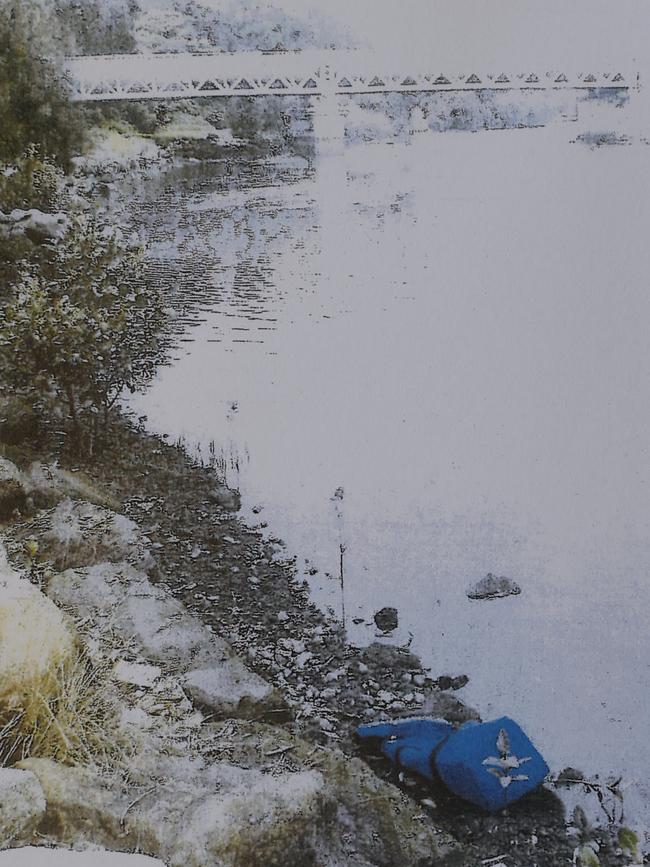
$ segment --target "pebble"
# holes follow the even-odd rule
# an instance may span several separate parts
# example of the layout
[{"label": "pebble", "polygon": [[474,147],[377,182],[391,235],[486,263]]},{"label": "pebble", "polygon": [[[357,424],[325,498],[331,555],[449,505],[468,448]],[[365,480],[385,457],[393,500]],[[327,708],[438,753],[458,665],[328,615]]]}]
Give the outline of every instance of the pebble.
[{"label": "pebble", "polygon": [[278,612],[277,617],[276,615],[277,620],[281,622],[285,622],[289,620],[289,616],[287,612],[283,610],[283,611]]}]

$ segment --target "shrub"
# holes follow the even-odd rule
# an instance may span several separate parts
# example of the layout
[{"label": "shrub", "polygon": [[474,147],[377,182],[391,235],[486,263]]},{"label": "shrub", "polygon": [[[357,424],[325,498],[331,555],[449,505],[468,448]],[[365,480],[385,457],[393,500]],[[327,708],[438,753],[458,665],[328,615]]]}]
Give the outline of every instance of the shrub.
[{"label": "shrub", "polygon": [[74,447],[91,451],[96,437],[107,425],[111,409],[125,388],[134,391],[148,382],[154,373],[160,352],[160,334],[164,319],[162,300],[156,290],[141,283],[141,250],[124,243],[119,232],[103,226],[93,217],[76,217],[65,240],[55,249],[52,261],[44,264],[38,272],[22,272],[5,312],[4,322],[0,324],[0,367],[10,386],[29,396],[42,415],[49,411],[66,417]]},{"label": "shrub", "polygon": [[0,211],[8,213],[17,208],[22,209],[36,208],[46,212],[57,211],[63,204],[62,190],[64,178],[63,172],[48,158],[41,158],[36,148],[30,147],[23,158],[19,159],[15,164],[0,173]]}]

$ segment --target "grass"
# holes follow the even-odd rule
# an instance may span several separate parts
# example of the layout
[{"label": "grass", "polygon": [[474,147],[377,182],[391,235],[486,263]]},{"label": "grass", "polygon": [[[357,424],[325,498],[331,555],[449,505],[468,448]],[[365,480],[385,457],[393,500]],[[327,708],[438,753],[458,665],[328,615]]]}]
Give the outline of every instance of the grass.
[{"label": "grass", "polygon": [[110,680],[106,669],[94,666],[81,650],[71,661],[63,662],[36,682],[24,686],[11,708],[0,709],[0,766],[7,766],[29,757],[47,758],[68,765],[84,764],[99,767],[115,767],[124,753],[125,747],[115,736],[117,708],[111,697]]}]

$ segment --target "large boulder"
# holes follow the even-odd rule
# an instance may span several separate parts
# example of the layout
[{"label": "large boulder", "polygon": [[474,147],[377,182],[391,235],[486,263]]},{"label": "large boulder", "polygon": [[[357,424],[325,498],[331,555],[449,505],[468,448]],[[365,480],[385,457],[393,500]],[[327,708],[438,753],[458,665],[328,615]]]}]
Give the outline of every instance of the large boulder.
[{"label": "large boulder", "polygon": [[45,812],[46,806],[45,796],[38,780],[31,772],[14,768],[0,768],[0,848],[15,845],[30,841]]},{"label": "large boulder", "polygon": [[102,563],[80,569],[69,569],[52,577],[47,585],[47,593],[49,597],[81,619],[90,619],[99,632],[111,632],[143,658],[151,662],[163,664],[168,671],[183,672],[193,667],[197,661],[217,660],[233,654],[228,643],[217,637],[202,623],[187,612],[183,605],[160,586],[154,586],[145,574],[127,563],[117,563]]},{"label": "large boulder", "polygon": [[140,658],[160,666],[167,673],[184,675],[182,682],[187,693],[198,703],[218,716],[273,717],[286,713],[286,707],[278,692],[259,676],[250,671],[234,653],[228,643],[215,635],[197,618],[193,616],[161,586],[154,586],[146,575],[126,563],[102,563],[83,569],[69,570],[53,576],[48,585],[47,594],[58,604],[73,612],[77,618],[91,620],[98,634],[105,633],[116,637]]},{"label": "large boulder", "polygon": [[240,867],[389,867],[393,865],[448,865],[464,863],[459,845],[424,816],[417,806],[396,789],[378,779],[363,762],[303,742],[283,730],[264,725],[230,721],[197,736],[221,759],[212,763],[163,757],[148,777],[130,772],[128,779],[83,768],[64,767],[48,760],[30,759],[19,764],[36,775],[45,793],[48,808],[38,830],[44,840],[71,845],[83,842],[123,851],[139,850],[159,858],[169,867]]},{"label": "large boulder", "polygon": [[57,570],[87,566],[107,561],[114,562],[126,561],[136,567],[145,571],[153,570],[155,566],[149,547],[149,541],[139,530],[136,524],[127,517],[88,502],[82,502],[66,499],[39,521],[42,556],[50,560]]}]

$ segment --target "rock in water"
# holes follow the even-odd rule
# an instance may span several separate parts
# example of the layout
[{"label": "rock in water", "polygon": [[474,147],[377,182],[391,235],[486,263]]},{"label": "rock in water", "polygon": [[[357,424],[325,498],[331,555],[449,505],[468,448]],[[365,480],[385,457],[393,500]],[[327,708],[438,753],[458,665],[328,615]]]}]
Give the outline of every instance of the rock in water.
[{"label": "rock in water", "polygon": [[472,587],[467,593],[468,598],[477,600],[500,598],[508,596],[517,595],[521,594],[521,589],[517,583],[513,580],[504,576],[499,577],[489,572],[488,575]]},{"label": "rock in water", "polygon": [[235,512],[240,510],[241,506],[241,497],[239,493],[230,489],[224,485],[219,484],[208,493],[208,499],[217,505],[226,510]]},{"label": "rock in water", "polygon": [[396,608],[392,607],[384,607],[375,613],[374,617],[374,621],[377,627],[384,632],[392,631],[398,627],[398,612]]}]

